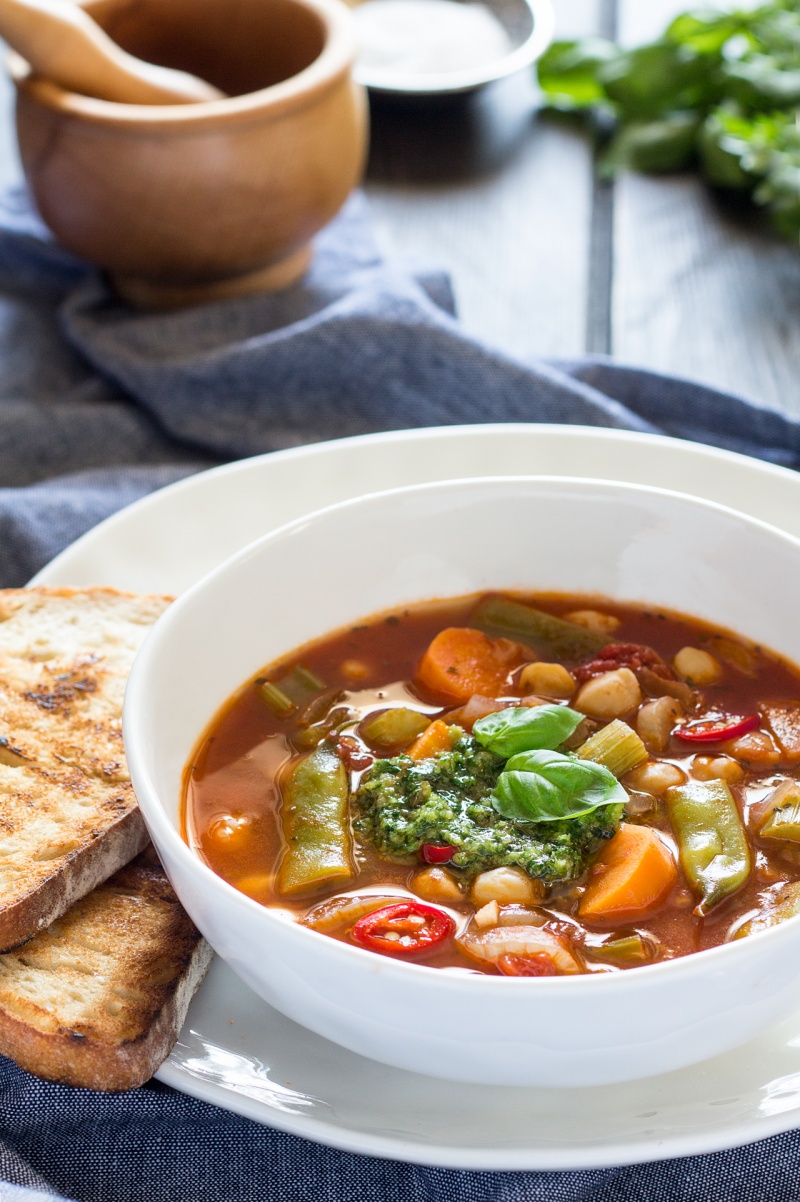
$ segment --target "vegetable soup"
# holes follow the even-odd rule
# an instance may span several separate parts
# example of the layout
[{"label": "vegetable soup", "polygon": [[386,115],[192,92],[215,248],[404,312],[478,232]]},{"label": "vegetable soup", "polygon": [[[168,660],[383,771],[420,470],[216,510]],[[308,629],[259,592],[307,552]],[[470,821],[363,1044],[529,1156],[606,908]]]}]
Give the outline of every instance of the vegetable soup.
[{"label": "vegetable soup", "polygon": [[579,596],[489,594],[402,608],[337,632],[262,670],[223,708],[201,740],[185,777],[184,837],[212,869],[239,890],[309,928],[380,954],[446,969],[528,977],[620,971],[743,938],[800,912],[800,672],[749,641],[680,614]]}]

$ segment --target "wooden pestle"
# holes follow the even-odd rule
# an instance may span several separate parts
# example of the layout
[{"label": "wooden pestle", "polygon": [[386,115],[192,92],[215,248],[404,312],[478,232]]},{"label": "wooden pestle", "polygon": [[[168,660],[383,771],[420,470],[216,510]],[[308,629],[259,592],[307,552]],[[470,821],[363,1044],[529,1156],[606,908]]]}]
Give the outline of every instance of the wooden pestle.
[{"label": "wooden pestle", "polygon": [[180,104],[220,99],[224,94],[210,84],[187,73],[144,62],[120,48],[74,0],[0,0],[0,36],[29,63],[33,73],[69,91],[104,100],[130,104],[153,105]]}]

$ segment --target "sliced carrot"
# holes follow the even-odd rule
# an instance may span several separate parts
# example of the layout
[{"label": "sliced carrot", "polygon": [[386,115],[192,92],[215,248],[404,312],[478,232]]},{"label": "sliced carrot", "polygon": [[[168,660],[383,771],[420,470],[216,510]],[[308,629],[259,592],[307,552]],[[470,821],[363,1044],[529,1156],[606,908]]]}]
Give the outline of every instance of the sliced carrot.
[{"label": "sliced carrot", "polygon": [[446,628],[435,637],[424,654],[417,671],[417,680],[424,687],[436,695],[451,700],[465,702],[475,693],[490,697],[496,696],[511,669],[521,661],[521,651],[517,644],[505,639],[493,639],[482,632],[471,628]]},{"label": "sliced carrot", "polygon": [[438,719],[433,722],[422,732],[408,749],[406,754],[416,761],[430,758],[442,752],[451,750],[453,743],[453,727],[442,720]]},{"label": "sliced carrot", "polygon": [[578,909],[579,916],[589,921],[604,922],[622,922],[634,920],[654,910],[666,899],[677,879],[677,869],[673,855],[663,840],[651,828],[624,823],[600,854],[590,870],[589,880]]}]

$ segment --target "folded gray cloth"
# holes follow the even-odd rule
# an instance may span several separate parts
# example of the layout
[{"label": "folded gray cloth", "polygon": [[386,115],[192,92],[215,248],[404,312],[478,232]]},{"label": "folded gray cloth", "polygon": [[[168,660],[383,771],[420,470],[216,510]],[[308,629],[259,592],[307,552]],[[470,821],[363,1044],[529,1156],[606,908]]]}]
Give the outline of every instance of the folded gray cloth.
[{"label": "folded gray cloth", "polygon": [[[316,440],[404,427],[490,421],[558,422],[661,432],[730,447],[794,467],[800,465],[800,429],[784,416],[703,387],[595,358],[560,364],[525,364],[468,338],[455,321],[448,280],[385,264],[374,247],[362,198],[356,196],[319,239],[313,267],[305,281],[283,292],[157,315],[133,312],[114,299],[100,276],[52,244],[22,192],[0,201],[0,585],[20,585],[67,543],[123,505],[204,465]],[[82,1202],[490,1202],[795,1202],[800,1196],[800,1138],[793,1132],[731,1153],[615,1170],[550,1173],[486,1173],[428,1169],[337,1152],[252,1123],[154,1083],[130,1094],[109,1096],[43,1083],[0,1059],[0,1202],[24,1202],[64,1195]]]}]

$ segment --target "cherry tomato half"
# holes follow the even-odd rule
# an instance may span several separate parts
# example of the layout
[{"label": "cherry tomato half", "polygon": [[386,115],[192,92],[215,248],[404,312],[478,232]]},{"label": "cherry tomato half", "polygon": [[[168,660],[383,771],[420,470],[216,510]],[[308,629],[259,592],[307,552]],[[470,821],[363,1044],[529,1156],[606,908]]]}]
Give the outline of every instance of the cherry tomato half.
[{"label": "cherry tomato half", "polygon": [[428,951],[439,945],[455,933],[455,923],[450,915],[433,907],[420,903],[409,901],[386,906],[362,917],[353,926],[352,937],[355,942],[368,949],[399,956],[413,955]]},{"label": "cherry tomato half", "polygon": [[497,962],[497,966],[503,975],[521,977],[543,977],[556,975],[555,965],[549,957],[543,954],[529,956],[509,954],[504,954]]},{"label": "cherry tomato half", "polygon": [[758,728],[761,720],[758,714],[746,715],[748,716],[724,715],[716,715],[695,721],[679,728],[674,731],[675,736],[684,742],[702,744],[716,743],[735,739]]},{"label": "cherry tomato half", "polygon": [[426,843],[421,846],[421,854],[424,861],[429,864],[440,864],[449,862],[455,854],[457,849],[451,845]]}]

